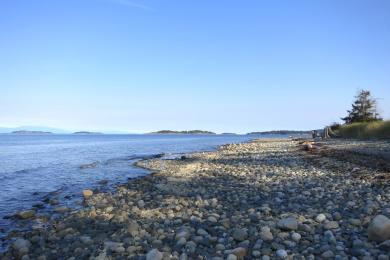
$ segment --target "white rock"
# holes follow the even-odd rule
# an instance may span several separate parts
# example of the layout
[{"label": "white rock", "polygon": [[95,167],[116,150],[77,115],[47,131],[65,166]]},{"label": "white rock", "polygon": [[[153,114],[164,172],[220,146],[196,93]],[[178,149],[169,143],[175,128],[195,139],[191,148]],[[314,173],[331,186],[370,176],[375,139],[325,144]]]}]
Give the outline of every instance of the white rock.
[{"label": "white rock", "polygon": [[294,232],[291,236],[291,237],[295,242],[299,242],[301,238],[301,235],[298,233]]},{"label": "white rock", "polygon": [[321,214],[323,213],[319,214],[318,214],[315,219],[317,222],[321,223],[326,220],[326,218],[325,214]]}]

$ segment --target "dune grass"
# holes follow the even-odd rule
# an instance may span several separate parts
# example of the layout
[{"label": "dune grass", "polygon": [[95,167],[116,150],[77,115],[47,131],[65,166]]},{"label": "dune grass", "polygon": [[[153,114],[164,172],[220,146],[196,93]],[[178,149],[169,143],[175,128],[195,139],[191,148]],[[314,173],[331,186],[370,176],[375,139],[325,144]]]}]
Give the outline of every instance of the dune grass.
[{"label": "dune grass", "polygon": [[366,122],[362,123],[356,123],[345,125],[340,126],[338,130],[339,135],[344,138],[370,139],[390,139],[390,120],[385,121]]}]

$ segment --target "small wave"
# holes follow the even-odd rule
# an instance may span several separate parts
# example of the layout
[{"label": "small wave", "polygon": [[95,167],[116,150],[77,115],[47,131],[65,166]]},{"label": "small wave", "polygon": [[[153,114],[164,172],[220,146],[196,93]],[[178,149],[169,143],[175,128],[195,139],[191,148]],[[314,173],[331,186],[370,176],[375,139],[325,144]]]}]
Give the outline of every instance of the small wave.
[{"label": "small wave", "polygon": [[6,172],[0,176],[0,181],[3,180],[7,179],[11,177],[13,177],[13,175],[21,175],[44,169],[44,167],[36,167],[34,168],[29,168],[15,171],[11,172]]},{"label": "small wave", "polygon": [[99,161],[96,161],[91,163],[85,164],[83,164],[78,167],[81,169],[86,169],[95,168],[99,165]]},{"label": "small wave", "polygon": [[141,160],[151,159],[156,158],[160,158],[164,156],[165,154],[163,153],[159,153],[161,154],[154,154],[144,155],[146,154],[140,155],[135,155],[120,157],[118,157],[106,160],[104,163],[106,165],[118,162],[124,161]]}]

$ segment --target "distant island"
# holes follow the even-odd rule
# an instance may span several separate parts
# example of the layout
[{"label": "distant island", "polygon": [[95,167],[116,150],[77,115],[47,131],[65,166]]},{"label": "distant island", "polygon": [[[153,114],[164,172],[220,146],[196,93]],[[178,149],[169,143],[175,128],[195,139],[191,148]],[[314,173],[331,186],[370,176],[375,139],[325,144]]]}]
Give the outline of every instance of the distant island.
[{"label": "distant island", "polygon": [[238,135],[235,133],[221,133],[221,135]]},{"label": "distant island", "polygon": [[272,131],[254,132],[247,133],[247,135],[270,135],[274,134],[287,135],[302,135],[309,134],[312,132],[310,131],[305,131],[287,130],[274,130]]},{"label": "distant island", "polygon": [[96,132],[82,131],[77,131],[79,132],[75,132],[72,134],[81,135],[97,135],[104,134],[100,132]]},{"label": "distant island", "polygon": [[19,131],[14,131],[10,133],[13,134],[28,135],[35,135],[48,134],[52,134],[52,132],[39,131],[35,131],[21,130],[17,130]]},{"label": "distant island", "polygon": [[199,130],[180,131],[167,130],[160,130],[160,131],[148,133],[151,134],[200,134],[215,135],[215,133],[214,132]]}]

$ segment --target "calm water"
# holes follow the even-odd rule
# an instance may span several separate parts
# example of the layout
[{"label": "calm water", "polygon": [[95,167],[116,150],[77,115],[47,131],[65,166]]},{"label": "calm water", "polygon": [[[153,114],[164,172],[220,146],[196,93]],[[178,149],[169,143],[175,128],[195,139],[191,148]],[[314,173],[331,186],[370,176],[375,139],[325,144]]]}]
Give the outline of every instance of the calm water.
[{"label": "calm water", "polygon": [[[12,135],[0,134],[0,233],[7,231],[12,224],[10,220],[4,219],[4,216],[13,215],[17,210],[28,209],[49,195],[59,200],[61,205],[75,206],[75,202],[80,198],[82,189],[98,187],[101,180],[108,180],[110,185],[121,182],[129,178],[145,175],[148,171],[131,166],[135,161],[145,157],[163,153],[169,156],[182,153],[214,149],[221,144],[247,141],[255,136],[219,135],[215,136],[205,135]],[[93,167],[87,168],[79,167],[88,164],[93,164]]]}]

